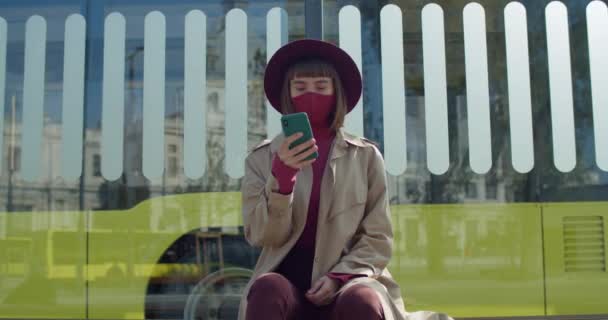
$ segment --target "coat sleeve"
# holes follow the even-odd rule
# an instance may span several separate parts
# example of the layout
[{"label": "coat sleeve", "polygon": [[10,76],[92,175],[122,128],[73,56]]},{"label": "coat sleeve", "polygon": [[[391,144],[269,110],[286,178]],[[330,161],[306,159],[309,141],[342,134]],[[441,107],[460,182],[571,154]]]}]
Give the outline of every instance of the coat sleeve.
[{"label": "coat sleeve", "polygon": [[338,273],[364,274],[374,278],[379,277],[388,264],[392,254],[393,236],[387,190],[387,182],[383,158],[379,150],[375,147],[368,166],[368,189],[364,216],[351,242],[351,246],[347,252],[329,272]]},{"label": "coat sleeve", "polygon": [[274,247],[278,247],[282,245],[288,240],[292,230],[292,214],[293,192],[289,194],[282,194],[278,192],[278,183],[275,177],[271,173],[265,178],[251,153],[245,160],[245,174],[241,184],[242,206],[242,210],[245,238],[253,246],[262,247],[267,246]]}]

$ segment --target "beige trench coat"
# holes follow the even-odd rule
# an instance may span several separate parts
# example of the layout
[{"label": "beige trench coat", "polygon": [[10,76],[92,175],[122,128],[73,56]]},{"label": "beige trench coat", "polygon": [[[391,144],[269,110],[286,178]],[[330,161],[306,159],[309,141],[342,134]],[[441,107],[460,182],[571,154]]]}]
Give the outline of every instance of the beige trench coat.
[{"label": "beige trench coat", "polygon": [[[351,280],[341,288],[338,293],[355,284],[361,283],[372,288],[378,293],[387,320],[400,320],[408,318],[398,285],[386,268],[392,255],[393,234],[391,226],[384,161],[378,148],[367,139],[354,136],[341,129],[337,132],[322,179],[316,240],[316,245],[311,284],[329,272],[364,274],[369,276]],[[245,175],[242,182],[242,208],[245,236],[249,244],[263,248],[251,280],[244,291],[239,310],[239,320],[244,319],[247,306],[246,298],[253,280],[265,273],[274,271],[296,242],[303,230],[307,214],[313,174],[311,166],[304,168],[298,173],[293,192],[288,195],[278,194],[278,183],[271,173],[272,157],[286,137],[280,134],[271,140],[265,140],[251,151],[245,161]]]}]

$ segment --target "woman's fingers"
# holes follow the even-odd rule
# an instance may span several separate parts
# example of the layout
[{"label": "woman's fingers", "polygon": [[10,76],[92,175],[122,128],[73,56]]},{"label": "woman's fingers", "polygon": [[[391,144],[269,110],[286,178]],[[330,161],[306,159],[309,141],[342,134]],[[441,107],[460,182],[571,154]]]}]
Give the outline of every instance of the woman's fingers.
[{"label": "woman's fingers", "polygon": [[280,152],[285,153],[289,151],[289,146],[303,135],[301,132],[297,132],[285,138],[279,149]]},{"label": "woman's fingers", "polygon": [[322,287],[318,290],[316,295],[317,297],[317,305],[320,305],[325,304],[329,297],[331,293],[331,287],[326,283],[324,283]]},{"label": "woman's fingers", "polygon": [[299,156],[298,159],[294,159],[287,163],[290,166],[297,169],[301,169],[306,166],[309,165],[317,159],[315,158],[308,160],[304,160],[308,155],[312,153],[312,152],[308,153],[303,155],[304,156]]},{"label": "woman's fingers", "polygon": [[288,146],[299,138],[304,134],[300,132],[298,132],[286,137],[286,138],[282,145],[286,145]]},{"label": "woman's fingers", "polygon": [[318,146],[314,145],[314,139],[309,140],[309,141],[298,146],[284,154],[279,154],[280,159],[286,164],[291,167],[299,169],[308,164],[308,162],[302,162],[312,154],[318,150]]},{"label": "woman's fingers", "polygon": [[315,146],[315,139],[311,139],[307,141],[296,146],[292,149],[290,149],[284,154],[288,157],[292,157],[311,147]]},{"label": "woman's fingers", "polygon": [[317,280],[312,287],[308,290],[306,294],[309,295],[315,294],[321,287],[323,284],[323,278]]},{"label": "woman's fingers", "polygon": [[298,169],[300,169],[307,166],[312,164],[312,163],[316,161],[316,158],[314,158],[312,159],[300,162],[298,165]]},{"label": "woman's fingers", "polygon": [[[334,292],[332,291],[334,290],[331,282],[332,280],[326,277],[323,277],[308,291],[306,295],[309,300],[316,305],[323,305],[327,304],[332,300],[330,299]],[[316,287],[319,282],[321,286],[317,289]]]},{"label": "woman's fingers", "polygon": [[289,151],[289,146],[295,141],[303,135],[299,132],[292,135],[285,138],[285,139],[280,146],[278,152],[277,152],[281,158],[283,161],[283,159],[287,153],[288,154],[290,150]]},{"label": "woman's fingers", "polygon": [[288,166],[296,169],[300,169],[306,166],[311,164],[316,159],[306,160],[305,159],[318,150],[318,148],[315,144],[316,142],[314,138],[307,141],[298,145],[291,149],[288,148],[292,143],[302,136],[302,133],[295,133],[285,139],[279,148],[277,153],[281,161]]},{"label": "woman's fingers", "polygon": [[305,159],[312,154],[318,150],[318,146],[314,145],[307,150],[293,157],[294,161],[296,162],[300,162]]}]

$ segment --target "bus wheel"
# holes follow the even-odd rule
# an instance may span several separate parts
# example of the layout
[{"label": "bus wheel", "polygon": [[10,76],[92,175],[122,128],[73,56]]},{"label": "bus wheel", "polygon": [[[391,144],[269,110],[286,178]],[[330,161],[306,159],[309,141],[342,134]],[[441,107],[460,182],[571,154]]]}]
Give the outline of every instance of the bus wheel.
[{"label": "bus wheel", "polygon": [[253,274],[252,270],[241,268],[227,268],[215,272],[208,275],[195,285],[188,297],[185,305],[183,317],[184,320],[236,320],[238,313],[241,295],[250,278]]}]

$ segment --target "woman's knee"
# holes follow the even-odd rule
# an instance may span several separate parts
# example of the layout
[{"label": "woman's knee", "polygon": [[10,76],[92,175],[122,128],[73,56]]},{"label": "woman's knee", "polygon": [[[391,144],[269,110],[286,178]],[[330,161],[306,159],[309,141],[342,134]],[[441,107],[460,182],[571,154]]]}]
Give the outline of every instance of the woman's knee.
[{"label": "woman's knee", "polygon": [[266,273],[258,277],[253,283],[249,291],[248,299],[252,299],[252,297],[259,295],[259,296],[267,298],[270,296],[279,295],[284,295],[289,293],[291,285],[289,281],[283,276],[277,273],[271,273]]},{"label": "woman's knee", "polygon": [[267,320],[278,319],[294,319],[296,315],[300,304],[293,287],[289,280],[277,273],[267,273],[257,278],[253,283],[249,291],[247,298],[248,303],[246,317],[247,320],[261,319]]},{"label": "woman's knee", "polygon": [[381,301],[374,289],[364,285],[354,285],[340,294],[336,301],[335,310],[334,314],[339,315],[338,319],[383,319],[383,313]]}]

